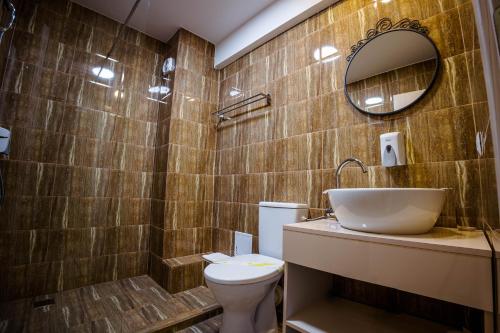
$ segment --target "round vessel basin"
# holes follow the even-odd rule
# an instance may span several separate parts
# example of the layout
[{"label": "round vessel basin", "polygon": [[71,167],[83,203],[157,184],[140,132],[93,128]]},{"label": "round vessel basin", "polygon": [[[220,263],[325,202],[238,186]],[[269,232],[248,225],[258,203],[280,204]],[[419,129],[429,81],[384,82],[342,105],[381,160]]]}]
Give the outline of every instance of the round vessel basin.
[{"label": "round vessel basin", "polygon": [[353,230],[376,233],[393,234],[419,234],[428,232],[433,228],[442,210],[445,198],[446,189],[422,188],[348,188],[344,189],[330,189],[325,191],[329,197],[330,203],[341,226]]}]

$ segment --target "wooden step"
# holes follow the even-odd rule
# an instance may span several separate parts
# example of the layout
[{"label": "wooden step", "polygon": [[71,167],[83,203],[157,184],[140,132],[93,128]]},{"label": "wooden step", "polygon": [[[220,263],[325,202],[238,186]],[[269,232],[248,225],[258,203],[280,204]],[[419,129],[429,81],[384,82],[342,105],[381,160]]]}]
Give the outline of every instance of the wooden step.
[{"label": "wooden step", "polygon": [[203,271],[207,264],[202,257],[203,254],[196,254],[187,256],[164,259],[163,262],[166,274],[166,285],[164,285],[168,292],[173,294],[198,287],[204,285],[204,280]]},{"label": "wooden step", "polygon": [[174,300],[184,305],[190,309],[173,318],[169,318],[155,323],[142,330],[138,331],[143,333],[150,332],[176,332],[180,330],[197,324],[220,314],[222,310],[220,306],[216,301],[211,291],[206,286],[202,286],[184,291],[172,295]]}]

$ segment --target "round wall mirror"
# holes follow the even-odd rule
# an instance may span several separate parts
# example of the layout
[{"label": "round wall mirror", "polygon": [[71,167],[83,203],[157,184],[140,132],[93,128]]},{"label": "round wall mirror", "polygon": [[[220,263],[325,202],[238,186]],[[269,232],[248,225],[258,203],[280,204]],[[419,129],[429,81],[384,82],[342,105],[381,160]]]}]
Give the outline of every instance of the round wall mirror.
[{"label": "round wall mirror", "polygon": [[362,112],[373,115],[385,115],[399,112],[409,107],[422,98],[431,87],[435,80],[439,69],[439,53],[433,41],[427,36],[428,30],[417,22],[405,19],[393,25],[390,19],[384,18],[378,22],[376,28],[368,31],[366,39],[360,41],[355,45],[351,47],[352,54],[346,58],[349,62],[345,76],[345,94],[350,103],[357,109]]}]

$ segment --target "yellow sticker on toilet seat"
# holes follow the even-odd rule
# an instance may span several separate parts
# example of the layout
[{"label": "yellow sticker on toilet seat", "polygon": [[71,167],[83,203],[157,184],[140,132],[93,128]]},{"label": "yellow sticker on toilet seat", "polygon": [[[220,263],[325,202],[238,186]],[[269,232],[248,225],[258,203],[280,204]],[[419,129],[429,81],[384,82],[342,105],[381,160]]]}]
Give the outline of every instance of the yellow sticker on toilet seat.
[{"label": "yellow sticker on toilet seat", "polygon": [[271,263],[252,262],[248,262],[249,267],[250,266],[259,267],[272,266],[276,266],[275,264]]}]

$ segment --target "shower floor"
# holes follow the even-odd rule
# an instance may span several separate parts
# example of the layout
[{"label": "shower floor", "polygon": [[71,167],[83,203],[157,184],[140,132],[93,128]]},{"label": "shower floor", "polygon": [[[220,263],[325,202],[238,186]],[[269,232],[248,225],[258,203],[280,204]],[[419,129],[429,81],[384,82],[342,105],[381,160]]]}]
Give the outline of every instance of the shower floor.
[{"label": "shower floor", "polygon": [[[203,286],[171,295],[163,289],[148,276],[140,276],[111,282],[102,283],[34,298],[24,299],[0,304],[0,332],[138,332],[175,331],[207,318],[217,313],[220,308],[209,289]],[[211,332],[213,326],[209,325],[206,332]],[[54,304],[47,304],[50,299],[54,299]]]}]

